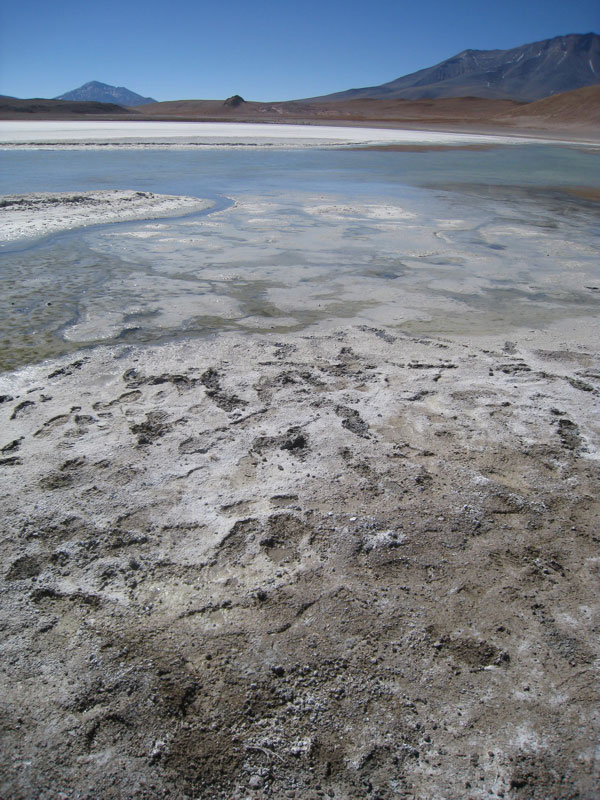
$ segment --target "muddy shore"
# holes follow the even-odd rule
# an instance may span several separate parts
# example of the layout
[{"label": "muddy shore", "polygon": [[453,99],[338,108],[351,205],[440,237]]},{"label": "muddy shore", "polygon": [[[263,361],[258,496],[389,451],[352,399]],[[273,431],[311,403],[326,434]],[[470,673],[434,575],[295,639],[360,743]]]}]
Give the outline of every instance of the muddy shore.
[{"label": "muddy shore", "polygon": [[315,327],[300,335],[235,335],[156,347],[101,348],[0,376],[2,508],[2,796],[14,798],[478,798],[594,798],[600,776],[598,755],[599,459],[597,325],[567,320],[541,333],[511,331],[511,340],[419,337],[380,327]]}]

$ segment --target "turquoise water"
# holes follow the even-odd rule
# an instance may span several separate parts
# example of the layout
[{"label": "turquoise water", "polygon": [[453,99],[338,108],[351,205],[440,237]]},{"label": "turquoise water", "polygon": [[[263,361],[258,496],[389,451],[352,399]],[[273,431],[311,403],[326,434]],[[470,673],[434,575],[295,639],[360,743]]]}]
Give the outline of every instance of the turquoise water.
[{"label": "turquoise water", "polygon": [[0,194],[39,191],[63,191],[108,188],[126,188],[184,194],[255,192],[257,187],[262,190],[304,190],[325,191],[342,186],[362,194],[374,190],[395,191],[404,186],[434,186],[459,183],[526,186],[600,186],[600,152],[582,147],[515,145],[480,151],[376,152],[338,149],[322,150],[313,148],[286,151],[261,149],[161,150],[53,150],[0,150]]},{"label": "turquoise water", "polygon": [[0,194],[118,188],[208,197],[218,201],[214,211],[185,218],[92,227],[1,250],[0,369],[5,369],[99,343],[161,341],[182,336],[206,336],[224,330],[292,332],[321,321],[394,325],[402,329],[446,333],[529,325],[534,328],[560,316],[597,314],[600,279],[598,204],[565,190],[571,187],[600,188],[600,154],[578,147],[515,145],[482,151],[398,152],[311,149],[287,151],[254,149],[169,150],[0,150]]}]

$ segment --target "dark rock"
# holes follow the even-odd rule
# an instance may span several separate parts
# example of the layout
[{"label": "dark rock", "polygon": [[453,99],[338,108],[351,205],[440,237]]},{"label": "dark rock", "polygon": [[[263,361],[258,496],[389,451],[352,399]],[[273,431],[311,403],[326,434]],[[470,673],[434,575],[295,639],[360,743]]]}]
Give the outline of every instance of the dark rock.
[{"label": "dark rock", "polygon": [[224,101],[223,105],[228,107],[232,107],[234,108],[246,102],[241,96],[236,94],[230,97]]},{"label": "dark rock", "polygon": [[335,410],[337,415],[342,418],[342,426],[355,434],[364,438],[368,438],[369,425],[363,420],[357,411],[340,405]]}]

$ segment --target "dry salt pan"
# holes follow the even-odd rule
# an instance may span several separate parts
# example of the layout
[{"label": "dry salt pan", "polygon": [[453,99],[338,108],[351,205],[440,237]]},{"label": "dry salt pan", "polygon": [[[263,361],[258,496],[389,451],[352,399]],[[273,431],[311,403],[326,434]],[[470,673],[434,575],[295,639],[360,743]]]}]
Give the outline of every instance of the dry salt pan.
[{"label": "dry salt pan", "polygon": [[475,144],[509,144],[541,141],[534,139],[518,139],[514,137],[458,133],[327,126],[262,124],[250,123],[168,122],[88,122],[70,121],[56,122],[0,121],[0,147],[22,146],[75,148],[111,144],[118,147],[129,146],[144,148],[155,146],[168,146],[191,147],[199,145],[227,147],[243,145],[258,146],[306,147],[326,144],[343,145],[364,144],[470,145]]}]

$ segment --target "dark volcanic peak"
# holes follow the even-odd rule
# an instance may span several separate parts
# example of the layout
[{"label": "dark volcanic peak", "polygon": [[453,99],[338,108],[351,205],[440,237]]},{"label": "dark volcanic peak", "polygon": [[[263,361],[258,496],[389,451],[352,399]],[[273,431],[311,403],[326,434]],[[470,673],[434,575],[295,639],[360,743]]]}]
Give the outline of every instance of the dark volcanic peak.
[{"label": "dark volcanic peak", "polygon": [[246,102],[241,96],[236,94],[226,99],[223,104],[225,106],[236,107]]},{"label": "dark volcanic peak", "polygon": [[600,83],[600,36],[594,33],[582,34],[571,34],[525,45],[507,50],[466,50],[432,67],[424,69],[379,86],[354,89],[312,99],[325,100],[345,100],[357,98],[396,99],[414,99],[471,96],[490,98],[501,98],[529,102],[553,95]]},{"label": "dark volcanic peak", "polygon": [[148,97],[144,97],[124,87],[117,87],[109,85],[96,81],[91,81],[72,91],[66,93],[56,98],[60,100],[89,101],[108,103],[114,103],[121,106],[134,107],[156,102],[153,98]]}]

